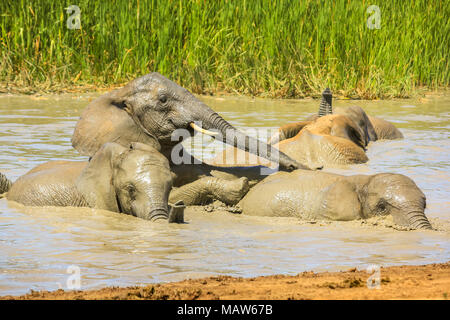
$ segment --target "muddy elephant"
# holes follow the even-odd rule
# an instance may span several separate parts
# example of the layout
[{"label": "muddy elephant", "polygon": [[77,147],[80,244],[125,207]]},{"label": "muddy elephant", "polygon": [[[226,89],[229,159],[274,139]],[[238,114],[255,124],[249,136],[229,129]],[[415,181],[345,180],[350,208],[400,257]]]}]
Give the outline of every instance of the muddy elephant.
[{"label": "muddy elephant", "polygon": [[[28,206],[59,206],[90,207],[128,214],[148,220],[169,219],[168,199],[172,184],[172,177],[167,159],[163,156],[153,147],[139,143],[131,143],[128,148],[116,143],[107,143],[98,150],[89,162],[73,161],[53,161],[45,163],[34,168],[19,178],[12,184],[3,176],[4,185],[8,184],[6,198]],[[183,206],[179,203],[174,211],[179,211]]]},{"label": "muddy elephant", "polygon": [[421,229],[432,229],[431,225],[424,213],[426,202],[425,195],[411,179],[401,174],[384,173],[372,175],[360,175],[346,176],[318,171],[311,171],[297,170],[291,173],[283,172],[278,172],[266,178],[251,189],[239,203],[243,214],[262,216],[275,216],[298,217],[304,219],[323,219],[344,221],[371,218],[369,217],[392,215],[394,222],[399,225]]},{"label": "muddy elephant", "polygon": [[[139,142],[150,145],[157,149],[169,160],[171,167],[178,167],[174,171],[178,177],[174,180],[174,185],[178,186],[193,181],[202,176],[209,175],[210,171],[216,169],[195,159],[179,146],[179,138],[186,134],[191,137],[196,131],[211,135],[242,150],[249,151],[279,164],[280,169],[289,171],[305,167],[266,143],[245,135],[231,125],[218,114],[185,89],[161,75],[155,72],[133,80],[122,88],[103,95],[91,102],[83,112],[76,126],[72,139],[72,146],[82,154],[92,156],[105,142],[114,142],[125,145],[131,142]],[[241,170],[238,174],[246,175]],[[185,129],[181,131],[176,129]]]},{"label": "muddy elephant", "polygon": [[201,205],[217,200],[229,205],[235,205],[249,190],[248,180],[244,177],[240,178],[226,179],[210,176],[201,178],[181,188],[172,188],[172,181],[175,175],[170,170],[169,162],[164,156],[151,146],[135,142],[126,147],[116,143],[107,143],[98,150],[89,162],[71,161],[53,161],[45,163],[34,168],[12,183],[0,172],[0,179],[1,193],[7,192],[5,198],[29,206],[58,206],[89,207],[128,214],[148,220],[168,219],[172,222],[183,222],[183,209],[185,205]]},{"label": "muddy elephant", "polygon": [[[371,141],[384,140],[395,140],[404,138],[403,134],[400,131],[395,125],[388,121],[377,117],[367,115],[365,111],[360,106],[351,106],[345,107],[341,106],[339,107],[335,107],[330,114],[343,115],[347,116],[355,122],[363,132],[366,145]],[[295,127],[295,123],[288,126],[279,127],[281,137],[288,137],[296,133],[290,128]],[[318,115],[311,115],[304,121],[313,121],[320,117]]]},{"label": "muddy elephant", "polygon": [[322,98],[320,104],[318,113],[308,117],[303,121],[288,124],[281,126],[275,134],[269,139],[269,143],[274,145],[280,141],[294,137],[302,130],[304,126],[324,116],[332,114],[345,116],[351,119],[360,130],[364,143],[364,147],[368,145],[370,141],[375,141],[384,139],[391,140],[403,138],[403,134],[390,122],[380,118],[367,115],[365,111],[360,106],[338,107],[332,107],[332,96],[331,91],[327,88],[322,94]]},{"label": "muddy elephant", "polygon": [[293,137],[303,128],[305,122],[314,121],[323,116],[333,114],[346,116],[353,120],[363,133],[364,142],[366,147],[370,141],[375,141],[384,139],[391,140],[403,138],[403,134],[390,122],[380,118],[367,115],[365,111],[360,106],[338,107],[332,107],[332,94],[328,87],[322,94],[322,98],[320,104],[318,113],[307,117],[304,121],[288,124],[280,127],[277,133],[270,138],[269,143],[274,144],[286,139]]}]

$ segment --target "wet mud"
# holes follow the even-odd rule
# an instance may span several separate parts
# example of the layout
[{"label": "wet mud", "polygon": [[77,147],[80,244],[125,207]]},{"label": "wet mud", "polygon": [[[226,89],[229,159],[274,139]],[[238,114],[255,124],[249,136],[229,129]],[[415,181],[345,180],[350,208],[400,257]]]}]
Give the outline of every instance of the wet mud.
[{"label": "wet mud", "polygon": [[450,262],[418,266],[401,266],[381,268],[377,271],[358,270],[357,268],[351,268],[345,271],[316,273],[312,272],[303,272],[293,276],[278,275],[261,277],[247,278],[220,276],[162,284],[153,284],[145,286],[121,288],[117,287],[110,287],[97,290],[75,291],[65,291],[61,289],[53,292],[43,291],[32,291],[25,295],[19,296],[4,296],[0,299],[39,300],[94,300],[98,299],[107,300],[238,300],[300,300],[337,299],[341,300],[378,299],[396,299],[400,300],[413,299],[431,299],[448,300],[450,292]]}]

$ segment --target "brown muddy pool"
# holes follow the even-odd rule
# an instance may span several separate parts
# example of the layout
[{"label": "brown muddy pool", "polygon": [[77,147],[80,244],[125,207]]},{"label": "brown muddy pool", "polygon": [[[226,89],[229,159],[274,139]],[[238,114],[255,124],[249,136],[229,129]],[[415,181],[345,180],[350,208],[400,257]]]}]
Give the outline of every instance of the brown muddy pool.
[{"label": "brown muddy pool", "polygon": [[[292,218],[259,218],[220,212],[204,213],[193,210],[186,210],[186,225],[155,224],[129,216],[105,211],[82,208],[27,208],[0,198],[0,295],[25,293],[31,290],[46,290],[67,289],[79,270],[81,289],[99,288],[105,286],[126,286],[179,280],[219,274],[245,277],[274,274],[296,274],[303,271],[338,271],[354,267],[364,269],[373,264],[381,266],[443,262],[450,260],[450,94],[441,94],[413,100],[373,101],[335,100],[334,105],[359,105],[372,115],[380,116],[395,123],[405,135],[405,140],[372,142],[368,148],[369,163],[331,170],[342,174],[390,172],[402,173],[412,178],[427,196],[427,215],[439,231],[400,231],[380,225],[374,226],[358,223],[305,223]],[[40,163],[51,160],[87,160],[71,147],[70,139],[76,122],[82,110],[95,95],[54,95],[35,97],[2,95],[0,99],[0,171],[13,180]],[[300,120],[317,111],[318,102],[313,100],[276,100],[233,97],[200,97],[210,106],[239,128],[273,129],[281,124]],[[199,157],[211,158],[218,144],[197,137],[184,143]]]}]

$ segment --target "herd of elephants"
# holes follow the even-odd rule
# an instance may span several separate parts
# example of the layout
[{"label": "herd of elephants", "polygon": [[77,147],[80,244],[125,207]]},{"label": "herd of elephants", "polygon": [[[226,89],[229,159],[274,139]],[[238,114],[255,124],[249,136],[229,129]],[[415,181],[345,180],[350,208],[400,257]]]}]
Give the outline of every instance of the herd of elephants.
[{"label": "herd of elephants", "polygon": [[[326,172],[326,166],[360,163],[368,161],[365,151],[370,141],[403,138],[401,132],[390,122],[367,115],[361,107],[332,108],[330,90],[324,91],[318,113],[302,121],[284,125],[267,142],[248,136],[235,128],[187,90],[157,73],[150,73],[134,80],[121,88],[105,94],[90,102],[77,123],[72,139],[72,145],[81,154],[89,157],[89,161],[51,161],[35,167],[13,183],[0,173],[0,193],[9,200],[15,201],[27,206],[69,206],[98,208],[127,214],[153,221],[182,222],[184,206],[203,205],[218,200],[229,206],[238,206],[246,215],[297,217],[301,219],[325,219],[346,221],[381,216],[392,215],[394,223],[414,229],[433,229],[424,212],[426,204],[425,195],[411,179],[401,174],[389,173],[347,176]],[[231,149],[206,162],[188,161],[180,164],[173,161],[173,148],[180,143],[171,137],[177,128],[187,130],[192,136],[197,131],[207,134],[222,133]],[[235,155],[242,154],[259,158],[261,164],[240,163]],[[280,168],[268,176],[261,174],[261,167],[274,167]],[[184,150],[184,157],[194,157]]]}]

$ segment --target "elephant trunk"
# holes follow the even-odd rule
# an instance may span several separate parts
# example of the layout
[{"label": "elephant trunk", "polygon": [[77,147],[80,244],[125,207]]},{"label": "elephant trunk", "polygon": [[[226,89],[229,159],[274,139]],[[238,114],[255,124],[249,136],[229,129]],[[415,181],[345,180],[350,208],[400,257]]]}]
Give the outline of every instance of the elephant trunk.
[{"label": "elephant trunk", "polygon": [[0,195],[6,192],[11,188],[12,184],[10,180],[6,178],[6,176],[1,173],[0,174]]},{"label": "elephant trunk", "polygon": [[425,215],[423,211],[411,211],[407,214],[407,218],[409,226],[415,229],[432,229],[432,227],[429,221]]},{"label": "elephant trunk", "polygon": [[157,202],[151,202],[149,201],[144,204],[140,202],[136,202],[132,204],[132,210],[137,217],[150,221],[154,221],[162,219],[167,221],[169,217],[169,212],[168,208],[167,203],[161,202],[155,203]]},{"label": "elephant trunk", "polygon": [[328,114],[332,114],[332,94],[329,88],[327,88],[323,91],[322,96],[322,98],[320,103],[318,115],[320,117],[324,116]]},{"label": "elephant trunk", "polygon": [[160,209],[157,209],[153,210],[149,213],[148,220],[153,221],[159,220],[161,219],[168,220],[169,216],[169,214],[167,210]]},{"label": "elephant trunk", "polygon": [[207,116],[201,116],[197,119],[202,122],[202,127],[207,130],[214,129],[219,131],[222,141],[237,148],[254,154],[279,164],[280,169],[288,171],[292,171],[299,168],[306,169],[310,169],[303,166],[288,156],[272,146],[257,139],[244,134],[230,124],[214,111]]},{"label": "elephant trunk", "polygon": [[393,219],[396,224],[403,226],[409,227],[415,229],[433,229],[429,221],[425,215],[423,209],[417,208],[407,208],[405,209],[398,209],[392,212]]}]

